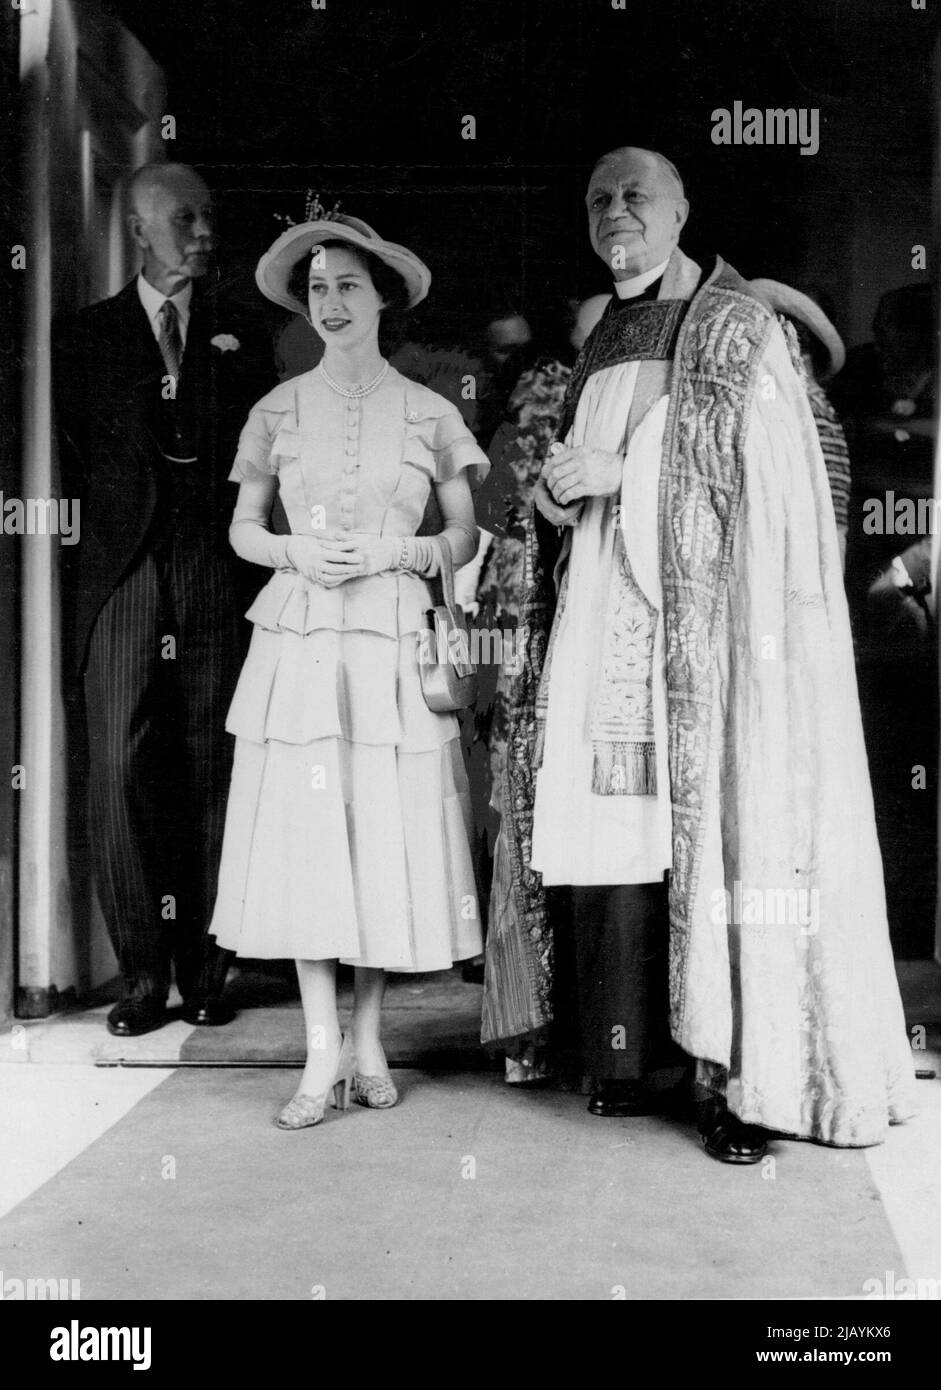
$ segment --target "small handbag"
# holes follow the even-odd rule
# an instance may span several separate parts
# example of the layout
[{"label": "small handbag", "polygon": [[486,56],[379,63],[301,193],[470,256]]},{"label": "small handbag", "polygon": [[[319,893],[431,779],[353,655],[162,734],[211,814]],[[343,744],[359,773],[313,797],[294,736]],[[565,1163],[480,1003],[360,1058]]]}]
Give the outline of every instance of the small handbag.
[{"label": "small handbag", "polygon": [[442,600],[426,611],[427,626],[419,635],[418,661],[422,693],[428,708],[437,713],[454,712],[472,706],[478,698],[478,683],[476,671],[470,659],[469,636],[465,616],[455,601],[453,559],[449,542],[443,535],[435,538],[440,557],[439,575],[427,581],[432,586],[433,598]]}]

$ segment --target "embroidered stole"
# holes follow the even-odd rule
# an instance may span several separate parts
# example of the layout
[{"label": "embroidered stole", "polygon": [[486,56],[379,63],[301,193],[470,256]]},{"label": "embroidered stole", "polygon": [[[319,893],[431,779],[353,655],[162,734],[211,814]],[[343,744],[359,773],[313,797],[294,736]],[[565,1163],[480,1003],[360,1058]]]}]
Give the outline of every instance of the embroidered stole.
[{"label": "embroidered stole", "polygon": [[[625,547],[623,532],[609,503],[609,523],[615,526],[611,575],[603,631],[603,644],[591,719],[593,757],[592,792],[601,795],[656,795],[657,788],[652,679],[655,640],[659,614],[636,582]],[[570,431],[582,389],[593,374],[624,362],[640,361],[625,436],[625,449],[636,427],[652,405],[669,390],[670,370],[680,329],[689,304],[687,298],[668,298],[634,304],[611,301],[576,362],[562,408],[556,438],[562,441]],[[538,763],[542,761],[553,649],[567,597],[569,573],[567,567],[561,577],[557,611],[536,702]],[[565,563],[572,541],[568,532],[557,570]]]}]

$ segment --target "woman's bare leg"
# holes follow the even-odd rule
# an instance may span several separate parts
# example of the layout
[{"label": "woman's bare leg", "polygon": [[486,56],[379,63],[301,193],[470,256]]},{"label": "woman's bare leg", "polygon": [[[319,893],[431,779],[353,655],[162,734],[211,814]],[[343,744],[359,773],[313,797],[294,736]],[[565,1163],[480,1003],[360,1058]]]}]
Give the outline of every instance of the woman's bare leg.
[{"label": "woman's bare leg", "polygon": [[354,1008],[351,1027],[356,1059],[356,1071],[366,1075],[383,1075],[388,1070],[380,1038],[381,1026],[381,1012],[386,980],[385,970],[357,966],[354,970]]},{"label": "woman's bare leg", "polygon": [[307,1042],[307,1060],[298,1088],[298,1093],[317,1097],[323,1094],[333,1082],[339,1057],[340,1035],[336,998],[336,960],[309,961],[297,959],[296,963],[304,1017]]}]

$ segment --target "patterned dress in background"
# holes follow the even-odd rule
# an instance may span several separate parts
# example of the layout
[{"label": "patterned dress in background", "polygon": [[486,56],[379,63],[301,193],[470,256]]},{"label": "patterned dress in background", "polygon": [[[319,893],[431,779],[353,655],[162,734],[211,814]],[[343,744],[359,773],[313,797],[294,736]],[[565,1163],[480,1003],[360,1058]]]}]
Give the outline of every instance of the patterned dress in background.
[{"label": "patterned dress in background", "polygon": [[[480,608],[477,625],[504,631],[516,629],[519,615],[523,575],[523,523],[532,501],[533,491],[554,434],[572,369],[556,360],[542,360],[522,374],[509,400],[508,418],[494,436],[489,452],[494,472],[493,482],[501,491],[505,514],[505,534],[495,536],[486,559],[478,591]],[[492,787],[491,804],[499,812],[508,729],[509,689],[514,669],[511,653],[499,670],[487,733]],[[487,518],[480,519],[486,528]]]},{"label": "patterned dress in background", "polygon": [[824,388],[808,373],[805,382],[827,471],[837,528],[845,563],[845,550],[851,482],[850,461],[846,438],[839,417]]}]

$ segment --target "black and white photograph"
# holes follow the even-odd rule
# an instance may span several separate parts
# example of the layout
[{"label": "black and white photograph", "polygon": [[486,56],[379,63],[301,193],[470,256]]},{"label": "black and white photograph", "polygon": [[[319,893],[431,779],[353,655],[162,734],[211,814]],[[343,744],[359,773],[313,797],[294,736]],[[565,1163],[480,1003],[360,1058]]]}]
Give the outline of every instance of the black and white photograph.
[{"label": "black and white photograph", "polygon": [[[941,148],[941,2],[927,0],[1,0],[5,289],[0,331],[0,1299],[23,1304],[22,1366],[108,1362],[169,1378],[191,1323],[190,1370],[239,1369],[239,1304],[559,1301],[632,1303],[605,1325],[661,1359],[692,1310],[703,1371],[792,1363],[906,1365],[941,1296],[941,899],[939,895],[938,407]],[[267,1345],[291,1370],[310,1364],[290,1319]],[[196,1308],[171,1325],[162,1305],[218,1304],[211,1342]]]}]

